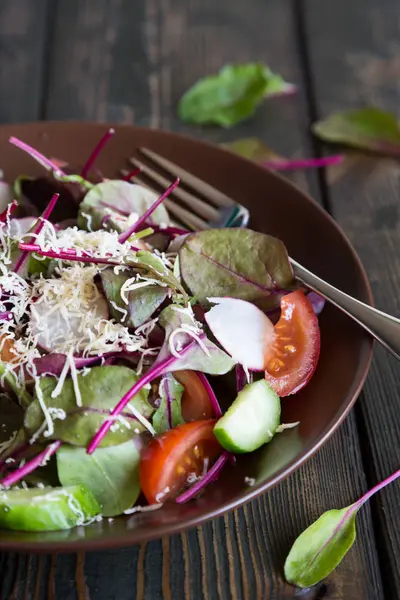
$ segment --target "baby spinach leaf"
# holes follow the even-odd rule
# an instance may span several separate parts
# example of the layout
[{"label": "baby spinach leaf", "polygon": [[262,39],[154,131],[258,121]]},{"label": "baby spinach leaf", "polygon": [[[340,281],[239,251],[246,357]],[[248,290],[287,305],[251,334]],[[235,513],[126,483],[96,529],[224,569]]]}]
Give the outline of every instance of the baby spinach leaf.
[{"label": "baby spinach leaf", "polygon": [[[83,405],[78,407],[72,379],[66,379],[64,383],[60,394],[53,399],[51,395],[57,384],[57,378],[51,377],[41,377],[40,386],[43,402],[53,416],[53,425],[54,431],[47,437],[43,435],[38,440],[57,440],[78,446],[86,446],[119,400],[139,379],[133,370],[124,366],[100,366],[91,368],[87,375],[78,374],[78,383]],[[108,435],[103,442],[104,446],[119,444],[134,437],[137,431],[143,431],[143,425],[132,417],[128,405],[122,419],[114,422]],[[43,425],[45,418],[37,394],[25,414],[24,426],[29,435],[33,435]],[[152,414],[153,409],[147,400],[148,390],[143,388],[138,394],[133,397],[129,404],[147,418]]]},{"label": "baby spinach leaf", "polygon": [[153,415],[152,424],[157,434],[162,433],[185,422],[182,416],[181,403],[184,389],[182,385],[177,382],[171,374],[166,374],[161,380],[159,388],[159,391],[161,399],[160,406]]},{"label": "baby spinach leaf", "polygon": [[101,508],[101,514],[106,517],[111,517],[119,515],[134,505],[140,493],[139,472],[139,453],[132,440],[124,443],[106,448],[100,448],[92,455],[88,455],[85,448],[79,448],[67,446],[62,446],[57,453],[58,476],[63,486],[83,483],[88,487],[97,500]]},{"label": "baby spinach leaf", "polygon": [[354,543],[356,535],[356,526],[355,521],[358,511],[374,494],[400,477],[400,469],[367,492],[355,503],[340,510],[330,510],[325,513],[302,533],[293,544],[285,563],[284,570],[287,581],[302,588],[311,586],[319,582],[334,570]]},{"label": "baby spinach leaf", "polygon": [[293,287],[294,283],[293,273],[288,258],[287,250],[281,241],[271,236],[249,230],[233,229],[210,230],[192,234],[186,238],[179,251],[180,271],[183,281],[200,304],[207,304],[207,297],[221,297],[226,296],[250,301],[263,309],[270,309],[279,306],[280,300],[279,290]]},{"label": "baby spinach leaf", "polygon": [[[165,341],[153,366],[157,366],[171,357],[171,337],[173,334],[173,342],[175,349],[179,352],[193,341],[193,343],[188,350],[182,352],[180,356],[175,358],[173,362],[168,365],[168,372],[187,369],[196,370],[205,373],[220,375],[227,373],[234,367],[235,363],[231,357],[209,340],[204,332],[200,330],[195,334],[199,341],[196,341],[192,335],[184,329],[185,326],[194,327],[194,322],[187,310],[180,306],[170,305],[163,310],[159,317],[159,323],[165,330]],[[178,333],[173,333],[178,329]]]},{"label": "baby spinach leaf", "polygon": [[331,510],[326,512],[297,538],[286,560],[284,570],[287,581],[301,587],[309,587],[324,579],[331,571],[335,569],[355,541],[356,533],[355,521],[357,510],[353,506],[338,510]]},{"label": "baby spinach leaf", "polygon": [[[111,267],[101,272],[101,279],[103,288],[110,310],[111,315],[117,322],[121,322],[126,326],[136,328],[146,322],[163,302],[167,296],[168,288],[155,284],[129,291],[125,294],[128,300],[128,305],[124,302],[121,296],[121,288],[126,281],[135,275],[134,270],[119,272],[117,275]],[[116,309],[116,305],[120,310]]]},{"label": "baby spinach leaf", "polygon": [[324,141],[343,144],[384,154],[398,156],[400,152],[400,130],[397,116],[374,107],[366,107],[361,109],[353,109],[333,113],[325,119],[314,124],[312,130],[315,135]]},{"label": "baby spinach leaf", "polygon": [[[108,220],[107,227],[121,232],[126,230],[131,224],[127,218],[132,215],[141,216],[157,199],[158,195],[142,186],[121,180],[109,180],[93,186],[86,195],[79,208],[78,226],[82,228],[96,230],[103,227],[103,221],[106,216]],[[152,214],[151,219],[156,225],[168,224],[169,218],[165,207],[161,204]]]},{"label": "baby spinach leaf", "polygon": [[222,68],[218,74],[202,78],[188,90],[181,99],[178,108],[179,117],[184,121],[201,124],[216,124],[228,128],[250,117],[265,97],[293,92],[294,86],[287,83],[280,76],[275,74],[267,67],[260,63],[249,63],[245,64],[227,65]]}]

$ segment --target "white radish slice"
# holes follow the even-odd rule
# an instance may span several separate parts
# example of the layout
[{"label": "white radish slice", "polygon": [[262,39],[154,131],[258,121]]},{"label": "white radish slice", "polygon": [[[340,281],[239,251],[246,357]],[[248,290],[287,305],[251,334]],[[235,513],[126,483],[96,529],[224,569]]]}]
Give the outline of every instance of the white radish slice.
[{"label": "white radish slice", "polygon": [[[62,304],[58,307],[52,307],[49,311],[49,305],[44,302],[36,302],[31,305],[31,310],[30,327],[33,335],[37,336],[37,344],[43,349],[49,352],[62,348],[66,349],[70,345],[75,345],[80,342],[83,346],[89,343],[90,339],[87,332],[82,331],[85,314],[69,314],[66,319]],[[107,301],[100,295],[91,307],[93,317],[99,320],[109,318],[109,313]]]},{"label": "white radish slice", "polygon": [[256,371],[265,370],[266,358],[269,349],[273,343],[275,335],[274,326],[268,317],[252,303],[243,300],[232,298],[215,298],[208,298],[208,302],[217,304],[205,314],[206,321],[212,332],[222,346],[232,357],[236,361],[248,369]]},{"label": "white radish slice", "polygon": [[10,237],[16,239],[20,239],[23,235],[27,233],[37,221],[37,217],[24,217],[20,219],[10,219],[9,232]]}]

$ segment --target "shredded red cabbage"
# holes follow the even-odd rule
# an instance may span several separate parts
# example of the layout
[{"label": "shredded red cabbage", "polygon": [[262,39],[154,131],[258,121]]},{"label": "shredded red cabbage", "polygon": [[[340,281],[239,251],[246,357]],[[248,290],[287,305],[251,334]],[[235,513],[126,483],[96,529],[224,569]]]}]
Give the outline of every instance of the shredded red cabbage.
[{"label": "shredded red cabbage", "polygon": [[137,167],[125,175],[122,179],[123,181],[127,181],[130,182],[132,178],[133,178],[141,173],[141,168],[139,167]]},{"label": "shredded red cabbage", "polygon": [[[45,221],[49,218],[54,208],[59,197],[59,193],[55,193],[51,199],[49,203],[38,220],[37,224],[33,229],[32,233],[36,235],[40,233],[44,226]],[[14,269],[14,272],[17,273],[21,269],[25,262],[29,254],[29,250],[24,250],[18,260]]]},{"label": "shredded red cabbage", "polygon": [[321,313],[325,305],[326,301],[324,297],[313,291],[310,291],[307,295],[308,300],[309,300],[313,307],[314,311],[317,316]]},{"label": "shredded red cabbage", "polygon": [[4,223],[7,219],[7,217],[11,215],[18,205],[18,202],[14,199],[8,206],[0,215],[0,223]]},{"label": "shredded red cabbage", "polygon": [[236,388],[238,394],[244,387],[247,383],[247,377],[242,365],[238,364],[237,364],[235,368],[236,380]]},{"label": "shredded red cabbage", "polygon": [[313,159],[301,159],[297,160],[285,159],[279,159],[266,161],[262,161],[262,165],[273,170],[291,170],[309,168],[319,168],[341,163],[344,159],[344,155],[333,155],[331,156]]},{"label": "shredded red cabbage", "polygon": [[115,131],[113,128],[110,128],[101,138],[89,157],[81,172],[81,176],[85,179],[87,175],[104,146],[110,138],[114,135]]},{"label": "shredded red cabbage", "polygon": [[175,188],[180,182],[180,178],[176,178],[176,179],[163,193],[145,212],[129,229],[122,233],[119,237],[119,242],[124,243],[139,227],[143,225],[154,211],[172,192]]},{"label": "shredded red cabbage", "polygon": [[215,480],[226,463],[229,459],[231,455],[228,451],[224,451],[214,464],[209,470],[201,479],[191,486],[188,490],[184,492],[175,499],[176,503],[186,503],[194,497],[203,489],[210,483]]},{"label": "shredded red cabbage", "polygon": [[10,137],[9,142],[27,153],[44,167],[48,170],[56,173],[59,175],[67,177],[67,174],[61,170],[59,166],[29,145],[14,137]]},{"label": "shredded red cabbage", "polygon": [[214,392],[205,374],[199,371],[196,372],[208,394],[215,416],[219,419],[222,415],[222,411],[218,401]]},{"label": "shredded red cabbage", "polygon": [[0,312],[0,321],[11,321],[13,318],[13,313],[9,311],[3,311],[5,312]]},{"label": "shredded red cabbage", "polygon": [[22,479],[42,465],[45,462],[58,450],[62,443],[60,441],[56,441],[50,445],[41,452],[30,461],[26,463],[8,475],[0,481],[0,485],[4,487],[10,487],[15,484]]}]

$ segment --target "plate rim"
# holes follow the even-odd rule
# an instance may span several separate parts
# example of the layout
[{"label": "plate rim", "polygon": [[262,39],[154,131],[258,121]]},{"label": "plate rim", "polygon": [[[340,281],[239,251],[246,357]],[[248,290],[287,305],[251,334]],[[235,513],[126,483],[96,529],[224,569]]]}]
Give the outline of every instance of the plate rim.
[{"label": "plate rim", "polygon": [[[366,342],[369,347],[364,357],[360,357],[360,365],[353,381],[356,385],[345,408],[339,415],[332,418],[332,422],[316,438],[311,448],[298,456],[266,482],[255,488],[249,487],[248,492],[239,498],[211,510],[199,517],[186,518],[182,523],[163,524],[147,533],[135,533],[135,529],[122,540],[117,533],[103,540],[99,537],[95,539],[67,540],[58,542],[45,540],[46,532],[43,533],[44,539],[34,541],[0,540],[0,552],[9,551],[17,551],[23,554],[29,553],[42,554],[55,551],[61,554],[79,551],[96,551],[122,548],[157,539],[167,535],[173,535],[203,524],[243,506],[271,489],[296,471],[310,459],[329,439],[342,424],[350,412],[359,396],[369,372],[373,355],[374,341],[372,337]],[[330,222],[352,255],[366,293],[366,301],[374,307],[372,291],[366,271],[360,258],[349,238],[330,213],[309,194],[298,187],[281,174],[257,164],[249,159],[234,154],[229,150],[211,142],[188,135],[168,130],[156,129],[124,123],[90,121],[73,119],[40,121],[0,124],[0,132],[14,128],[33,129],[74,125],[93,128],[110,128],[137,131],[155,133],[164,137],[173,137],[199,145],[207,146],[221,153],[232,155],[235,159],[242,161],[263,172],[267,171],[270,177],[280,180],[283,185],[292,189],[321,213],[322,217]]]}]

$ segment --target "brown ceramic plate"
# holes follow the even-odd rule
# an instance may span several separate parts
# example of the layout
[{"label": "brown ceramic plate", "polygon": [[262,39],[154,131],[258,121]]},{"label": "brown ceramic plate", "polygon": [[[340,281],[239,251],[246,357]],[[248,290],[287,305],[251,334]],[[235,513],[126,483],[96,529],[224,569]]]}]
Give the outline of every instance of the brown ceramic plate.
[{"label": "brown ceramic plate", "polygon": [[[321,356],[317,370],[310,384],[299,394],[283,401],[283,422],[300,421],[300,426],[277,436],[272,443],[255,453],[238,458],[236,467],[228,466],[217,483],[209,487],[200,499],[184,505],[170,504],[154,512],[137,514],[63,532],[40,534],[0,531],[0,549],[23,551],[67,551],[125,546],[176,532],[201,523],[239,506],[262,493],[292,473],[325,442],[346,416],[360,391],[369,368],[372,343],[370,338],[356,325],[332,306],[327,306],[321,316]],[[113,178],[138,146],[145,146],[159,152],[205,180],[251,210],[251,228],[279,237],[284,241],[291,256],[333,284],[365,302],[372,302],[370,289],[360,261],[346,238],[334,221],[312,200],[279,176],[219,148],[170,133],[116,124],[116,134],[99,157],[97,165],[107,177]],[[9,181],[21,174],[37,174],[44,172],[30,157],[7,143],[10,135],[16,136],[49,156],[65,159],[73,164],[83,163],[106,128],[104,124],[65,122],[51,122],[22,125],[0,126],[0,165]],[[233,397],[232,382],[226,381],[223,398]],[[256,479],[253,488],[245,483],[245,476]]]}]

